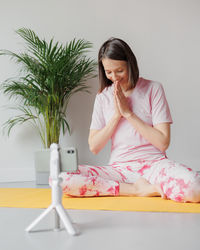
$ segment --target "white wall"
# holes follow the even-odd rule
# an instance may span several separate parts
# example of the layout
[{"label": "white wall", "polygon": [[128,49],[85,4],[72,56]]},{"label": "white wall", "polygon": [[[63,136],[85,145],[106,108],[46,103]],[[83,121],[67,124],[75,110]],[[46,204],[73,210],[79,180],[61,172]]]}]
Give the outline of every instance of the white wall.
[{"label": "white wall", "polygon": [[[168,151],[168,157],[184,163],[199,171],[200,153],[200,120],[199,116],[200,110],[200,84],[199,79],[200,59],[200,0],[126,0],[122,1],[112,0],[103,0],[99,1],[89,0],[80,1],[76,0],[36,0],[32,1],[24,0],[1,0],[0,31],[0,49],[6,49],[18,51],[24,48],[22,42],[13,31],[19,28],[24,27],[33,29],[40,37],[48,39],[54,36],[56,40],[64,43],[74,38],[84,38],[94,43],[94,49],[90,55],[96,59],[99,47],[105,40],[112,36],[124,39],[132,48],[138,60],[141,76],[159,81],[163,83],[170,106],[174,122],[172,129],[172,136],[171,145]],[[0,135],[0,150],[1,154],[0,161],[0,181],[34,180],[33,152],[42,147],[40,139],[34,130],[28,124],[14,129],[10,137]],[[62,146],[73,145],[78,147],[80,163],[103,164],[107,162],[109,153],[109,144],[98,156],[94,156],[89,152],[87,140],[93,103],[98,86],[98,80],[94,79],[88,83],[91,87],[91,95],[80,93],[71,98],[67,115],[73,131],[72,136],[65,135],[61,140]],[[17,75],[17,67],[5,57],[0,56],[0,82],[9,77]],[[11,116],[16,113],[2,107],[11,103],[7,98],[0,93],[0,126]]]}]

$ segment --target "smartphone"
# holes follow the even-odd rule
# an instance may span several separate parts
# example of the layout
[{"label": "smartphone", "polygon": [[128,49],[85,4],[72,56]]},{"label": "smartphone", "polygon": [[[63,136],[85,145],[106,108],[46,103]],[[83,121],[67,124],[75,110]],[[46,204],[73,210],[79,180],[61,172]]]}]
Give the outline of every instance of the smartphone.
[{"label": "smartphone", "polygon": [[60,171],[63,172],[75,173],[78,169],[78,153],[76,148],[74,147],[66,147],[68,148],[63,148],[59,150],[60,156]]}]

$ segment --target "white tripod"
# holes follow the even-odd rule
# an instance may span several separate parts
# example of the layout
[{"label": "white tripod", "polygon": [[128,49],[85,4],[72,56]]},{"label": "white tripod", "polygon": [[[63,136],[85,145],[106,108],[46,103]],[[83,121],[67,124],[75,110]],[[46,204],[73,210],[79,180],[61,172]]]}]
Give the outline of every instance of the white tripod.
[{"label": "white tripod", "polygon": [[60,185],[61,180],[59,178],[60,169],[59,152],[59,148],[57,144],[53,143],[50,148],[51,152],[50,157],[50,177],[52,181],[51,189],[52,195],[52,204],[37,218],[26,228],[26,231],[29,232],[33,229],[32,228],[36,226],[49,212],[53,210],[55,214],[55,226],[54,230],[56,230],[56,231],[60,229],[60,218],[64,225],[64,226],[70,235],[76,235],[78,234],[74,227],[73,228],[72,222],[69,216],[65,210],[62,204],[62,189]]}]

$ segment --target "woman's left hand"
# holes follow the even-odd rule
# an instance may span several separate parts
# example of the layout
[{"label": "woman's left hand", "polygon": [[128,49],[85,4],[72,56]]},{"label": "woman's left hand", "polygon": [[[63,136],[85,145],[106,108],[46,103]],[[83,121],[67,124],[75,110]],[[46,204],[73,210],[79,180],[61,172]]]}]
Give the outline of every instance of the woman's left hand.
[{"label": "woman's left hand", "polygon": [[118,82],[116,82],[114,83],[115,89],[115,94],[119,110],[122,116],[125,118],[130,117],[128,116],[132,115],[132,111],[130,109],[127,97],[124,94],[121,88],[121,87]]}]

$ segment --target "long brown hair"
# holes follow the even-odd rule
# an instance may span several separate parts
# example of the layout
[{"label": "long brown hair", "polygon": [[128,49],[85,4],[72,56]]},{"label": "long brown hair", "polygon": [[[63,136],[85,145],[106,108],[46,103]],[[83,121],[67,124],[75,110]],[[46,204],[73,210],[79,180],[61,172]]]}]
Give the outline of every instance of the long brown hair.
[{"label": "long brown hair", "polygon": [[101,92],[107,87],[111,85],[112,85],[112,81],[107,78],[105,72],[102,62],[102,59],[107,58],[115,60],[122,60],[127,62],[129,75],[129,81],[131,84],[131,89],[135,87],[137,83],[139,76],[139,71],[137,61],[135,56],[128,44],[122,40],[117,38],[111,38],[104,42],[99,51],[98,56],[99,79],[100,83],[100,88],[99,92]]}]

